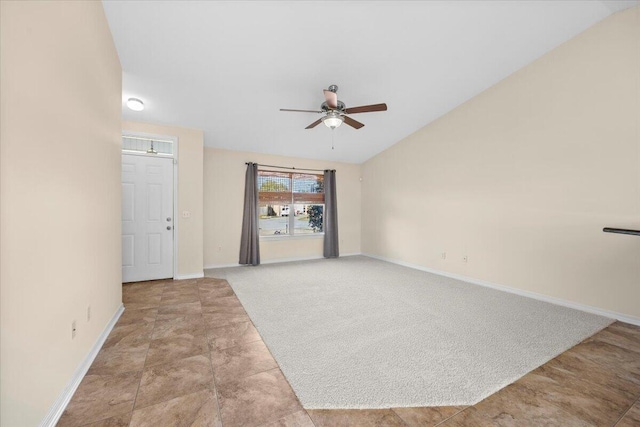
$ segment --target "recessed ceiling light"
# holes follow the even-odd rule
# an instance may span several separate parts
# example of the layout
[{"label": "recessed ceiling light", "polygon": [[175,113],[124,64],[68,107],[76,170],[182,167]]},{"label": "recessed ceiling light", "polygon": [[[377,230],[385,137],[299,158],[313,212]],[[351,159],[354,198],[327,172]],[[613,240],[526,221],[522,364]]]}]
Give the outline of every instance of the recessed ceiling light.
[{"label": "recessed ceiling light", "polygon": [[126,104],[128,108],[134,111],[142,111],[144,108],[144,104],[140,99],[134,98],[129,98]]}]

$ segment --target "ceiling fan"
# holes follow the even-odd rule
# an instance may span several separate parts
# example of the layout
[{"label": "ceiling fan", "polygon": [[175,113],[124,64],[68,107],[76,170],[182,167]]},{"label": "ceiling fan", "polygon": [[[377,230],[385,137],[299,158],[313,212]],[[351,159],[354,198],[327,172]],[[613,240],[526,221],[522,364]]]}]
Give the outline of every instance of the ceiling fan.
[{"label": "ceiling fan", "polygon": [[308,110],[286,109],[280,109],[280,111],[319,113],[324,114],[323,118],[316,120],[304,129],[312,129],[322,122],[329,128],[334,129],[340,126],[343,122],[356,129],[362,128],[365,125],[351,118],[346,114],[352,114],[370,112],[383,111],[387,111],[387,105],[384,103],[348,108],[343,102],[338,100],[337,95],[338,85],[332,85],[327,89],[323,90],[326,101],[321,104],[320,110]]}]

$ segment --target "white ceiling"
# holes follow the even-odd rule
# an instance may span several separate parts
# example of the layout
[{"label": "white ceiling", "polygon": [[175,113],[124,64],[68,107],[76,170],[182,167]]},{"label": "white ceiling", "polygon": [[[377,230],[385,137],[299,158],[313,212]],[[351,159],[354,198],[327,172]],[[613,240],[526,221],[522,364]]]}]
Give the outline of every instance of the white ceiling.
[{"label": "white ceiling", "polygon": [[[206,146],[359,163],[379,153],[615,11],[638,4],[638,1],[512,1],[312,1],[203,2],[189,1],[104,1],[104,6],[123,68],[123,100],[135,96],[146,102],[144,112],[132,112],[123,105],[123,119],[204,129]],[[367,126],[358,131],[344,125],[334,131],[335,147],[332,151],[332,131],[321,124],[311,131],[303,128],[320,117],[316,114],[280,112],[279,108],[317,109],[323,100],[322,89],[337,83],[339,99],[351,106],[387,102],[389,111],[353,115]]]}]

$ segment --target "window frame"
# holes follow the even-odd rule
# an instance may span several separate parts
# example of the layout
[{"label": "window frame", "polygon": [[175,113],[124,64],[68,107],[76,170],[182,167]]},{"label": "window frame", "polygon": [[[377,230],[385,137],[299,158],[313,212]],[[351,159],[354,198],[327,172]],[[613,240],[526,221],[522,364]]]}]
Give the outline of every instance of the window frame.
[{"label": "window frame", "polygon": [[[289,201],[282,201],[280,206],[288,206],[289,213],[288,216],[288,225],[289,233],[284,234],[264,235],[259,235],[259,239],[274,240],[303,239],[308,238],[324,238],[324,216],[323,219],[323,231],[314,233],[305,233],[295,234],[295,205],[321,205],[323,208],[323,213],[325,208],[324,191],[324,187],[322,191],[322,202],[295,202],[295,192],[293,191],[294,181],[294,175],[310,175],[319,177],[323,179],[325,177],[321,174],[295,172],[287,172],[258,169],[258,176],[260,176],[260,172],[270,172],[283,174],[287,174],[290,181],[290,188],[291,197]],[[275,202],[263,202],[259,201],[258,205],[259,209],[264,203],[268,204],[275,204]],[[258,195],[261,191],[258,187]]]}]

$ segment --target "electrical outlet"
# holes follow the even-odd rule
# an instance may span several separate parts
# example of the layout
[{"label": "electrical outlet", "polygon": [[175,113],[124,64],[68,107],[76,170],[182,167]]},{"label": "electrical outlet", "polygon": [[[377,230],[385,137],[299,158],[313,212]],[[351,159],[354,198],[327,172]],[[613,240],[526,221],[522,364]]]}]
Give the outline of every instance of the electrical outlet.
[{"label": "electrical outlet", "polygon": [[468,261],[468,257],[469,256],[465,255],[462,260],[463,260],[464,263],[467,263]]},{"label": "electrical outlet", "polygon": [[441,254],[441,258],[444,259],[446,259],[446,254],[447,256],[446,252],[442,252]]},{"label": "electrical outlet", "polygon": [[221,246],[218,246],[218,250],[219,252],[223,249],[222,248]]},{"label": "electrical outlet", "polygon": [[91,319],[91,306],[88,306],[87,311],[87,321],[89,322]]},{"label": "electrical outlet", "polygon": [[76,337],[77,325],[75,320],[73,320],[71,326],[71,336],[73,340]]},{"label": "electrical outlet", "polygon": [[191,216],[191,212],[189,211],[183,211],[182,213],[182,217],[185,218],[190,218]]}]

